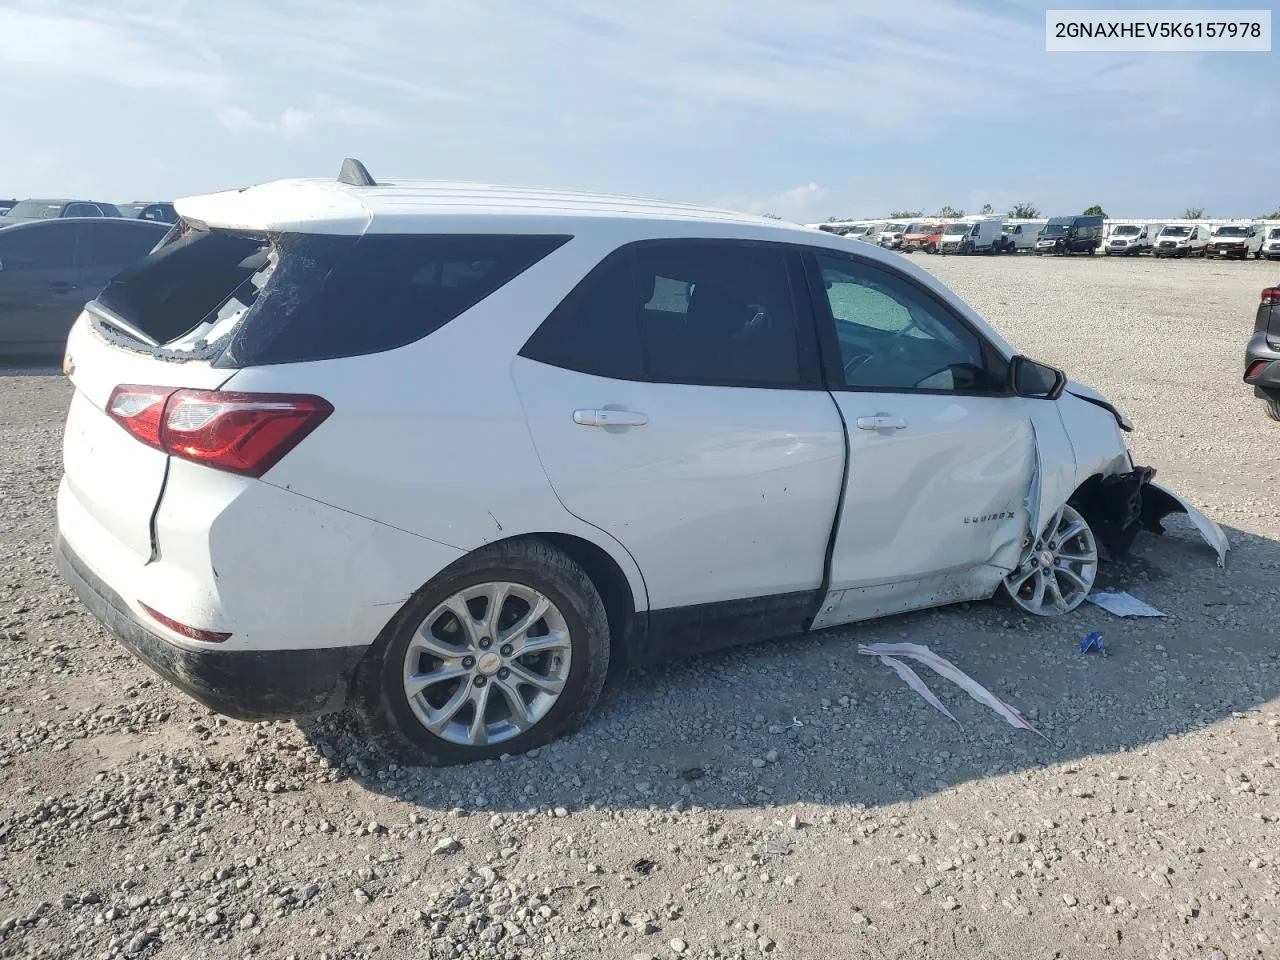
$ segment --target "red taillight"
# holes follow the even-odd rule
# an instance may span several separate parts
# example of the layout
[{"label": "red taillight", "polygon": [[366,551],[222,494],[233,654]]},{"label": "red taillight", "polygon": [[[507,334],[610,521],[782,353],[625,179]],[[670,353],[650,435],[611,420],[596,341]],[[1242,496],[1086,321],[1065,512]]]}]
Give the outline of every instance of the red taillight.
[{"label": "red taillight", "polygon": [[115,388],[108,402],[107,413],[137,439],[157,449],[163,449],[160,437],[166,400],[173,393],[172,389],[132,385],[120,385]]},{"label": "red taillight", "polygon": [[315,396],[239,393],[179,390],[167,402],[162,437],[166,449],[171,455],[248,476],[259,477],[274,465],[334,411],[327,401]]},{"label": "red taillight", "polygon": [[316,396],[170,389],[123,384],[114,390],[108,405],[108,413],[136,438],[171,455],[250,477],[261,477],[334,411],[330,403]]},{"label": "red taillight", "polygon": [[1257,376],[1272,362],[1268,360],[1254,360],[1248,367],[1245,374],[1245,380],[1250,380]]},{"label": "red taillight", "polygon": [[1280,286],[1265,288],[1261,291],[1261,303],[1265,305],[1280,304]]},{"label": "red taillight", "polygon": [[139,604],[148,615],[161,624],[173,631],[188,638],[211,643],[222,643],[232,635],[229,633],[204,630],[188,626],[162,614],[145,604],[139,601]]}]

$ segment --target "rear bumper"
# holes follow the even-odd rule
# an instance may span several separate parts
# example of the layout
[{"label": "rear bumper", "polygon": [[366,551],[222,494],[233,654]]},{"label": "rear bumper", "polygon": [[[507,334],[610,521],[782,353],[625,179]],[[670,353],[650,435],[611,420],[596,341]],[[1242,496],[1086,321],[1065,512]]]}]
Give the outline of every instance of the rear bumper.
[{"label": "rear bumper", "polygon": [[[1246,374],[1244,382],[1254,387],[1258,396],[1271,396],[1280,393],[1280,350],[1269,341],[1266,331],[1259,331],[1252,336],[1246,348]],[[1252,377],[1247,375],[1248,369],[1258,361],[1268,361],[1267,365]]]},{"label": "rear bumper", "polygon": [[240,720],[280,719],[314,715],[338,710],[344,705],[351,675],[368,647],[268,650],[194,650],[180,647],[148,628],[134,614],[120,596],[95,575],[59,535],[56,543],[57,567],[91,613],[139,660],[194,699],[218,712]]}]

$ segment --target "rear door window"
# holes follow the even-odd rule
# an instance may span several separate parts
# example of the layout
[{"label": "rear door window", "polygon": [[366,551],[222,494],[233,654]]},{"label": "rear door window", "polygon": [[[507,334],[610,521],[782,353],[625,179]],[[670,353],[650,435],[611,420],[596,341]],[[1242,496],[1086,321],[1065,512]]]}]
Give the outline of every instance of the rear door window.
[{"label": "rear door window", "polygon": [[10,230],[0,234],[0,265],[6,271],[29,270],[71,270],[75,265],[77,224],[52,222],[46,224]]},{"label": "rear door window", "polygon": [[82,225],[85,237],[81,258],[83,264],[91,269],[108,268],[121,268],[144,258],[164,235],[165,231],[149,223],[104,220],[100,222]]},{"label": "rear door window", "polygon": [[568,237],[535,235],[365,235],[361,237],[302,234],[263,235],[193,229],[180,226],[152,256],[118,276],[99,298],[101,304],[170,351],[213,359],[215,366],[236,367],[349,357],[392,349],[425,337],[481,301],[565,242]]},{"label": "rear door window", "polygon": [[581,282],[528,340],[520,355],[552,365],[604,377],[658,382],[736,386],[796,387],[812,383],[803,332],[810,333],[808,314],[797,310],[792,282],[792,251],[769,244],[673,240],[638,243],[615,252]]}]

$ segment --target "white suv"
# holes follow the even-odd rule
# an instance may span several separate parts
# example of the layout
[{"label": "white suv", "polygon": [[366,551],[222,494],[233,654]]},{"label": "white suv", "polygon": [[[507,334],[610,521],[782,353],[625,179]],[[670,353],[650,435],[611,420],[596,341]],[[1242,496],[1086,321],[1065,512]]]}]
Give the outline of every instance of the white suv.
[{"label": "white suv", "polygon": [[372,740],[409,763],[450,763],[526,750],[574,727],[596,701],[611,663],[638,663],[1005,592],[1030,613],[1059,614],[1078,606],[1094,583],[1100,542],[1122,549],[1140,527],[1186,506],[1133,466],[1122,439],[1123,418],[1094,392],[1067,383],[1061,373],[1018,356],[974,312],[924,271],[872,246],[762,218],[633,199],[442,183],[375,183],[357,163],[338,181],[286,181],[178,202],[181,221],[158,251],[114,280],[74,325],[64,363],[74,383],[58,506],[60,568],[87,605],[139,658],[202,702],[237,718],[291,717],[352,705]]}]

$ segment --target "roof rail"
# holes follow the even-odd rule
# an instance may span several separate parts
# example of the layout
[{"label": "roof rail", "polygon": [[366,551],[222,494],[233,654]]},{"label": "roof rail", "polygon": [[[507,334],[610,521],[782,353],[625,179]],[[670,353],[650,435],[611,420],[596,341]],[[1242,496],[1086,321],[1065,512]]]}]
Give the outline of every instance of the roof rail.
[{"label": "roof rail", "polygon": [[353,158],[345,158],[342,164],[338,181],[345,184],[355,186],[376,186],[377,184],[361,161]]}]

